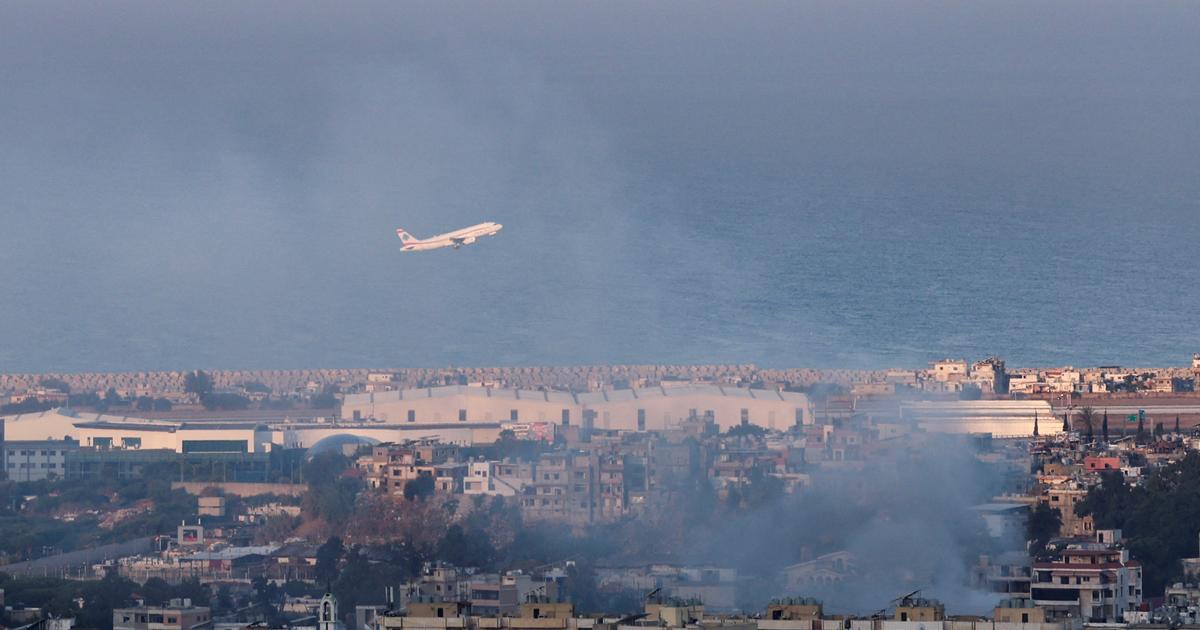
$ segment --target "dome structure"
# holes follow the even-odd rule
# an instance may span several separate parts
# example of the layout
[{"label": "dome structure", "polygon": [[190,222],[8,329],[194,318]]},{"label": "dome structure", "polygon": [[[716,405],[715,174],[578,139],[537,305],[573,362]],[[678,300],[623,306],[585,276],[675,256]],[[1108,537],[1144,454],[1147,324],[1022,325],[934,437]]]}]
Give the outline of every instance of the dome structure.
[{"label": "dome structure", "polygon": [[324,438],[312,445],[305,454],[305,459],[311,459],[317,455],[327,452],[335,452],[351,456],[359,447],[376,445],[381,442],[374,438],[349,434],[335,434]]}]

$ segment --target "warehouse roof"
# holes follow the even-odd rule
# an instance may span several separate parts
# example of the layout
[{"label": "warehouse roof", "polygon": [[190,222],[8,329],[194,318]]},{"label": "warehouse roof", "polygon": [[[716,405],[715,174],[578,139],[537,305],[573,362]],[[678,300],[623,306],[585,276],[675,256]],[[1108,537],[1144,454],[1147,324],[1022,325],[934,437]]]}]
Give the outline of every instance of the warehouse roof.
[{"label": "warehouse roof", "polygon": [[679,398],[695,396],[716,396],[732,398],[746,398],[768,401],[794,401],[800,403],[808,400],[804,394],[767,389],[753,389],[705,384],[669,385],[632,389],[622,389],[580,393],[455,385],[440,387],[400,390],[346,395],[344,403],[349,406],[429,398],[441,398],[458,396],[550,402],[565,404],[592,405],[605,403],[660,398]]}]

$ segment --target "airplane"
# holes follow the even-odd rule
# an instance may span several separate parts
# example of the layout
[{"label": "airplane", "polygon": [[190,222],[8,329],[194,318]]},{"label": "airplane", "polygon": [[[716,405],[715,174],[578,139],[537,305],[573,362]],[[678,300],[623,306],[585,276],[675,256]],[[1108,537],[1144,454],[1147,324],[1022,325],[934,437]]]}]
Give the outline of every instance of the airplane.
[{"label": "airplane", "polygon": [[429,250],[450,247],[457,249],[466,244],[472,244],[481,236],[495,236],[503,227],[500,223],[486,222],[424,239],[420,239],[399,227],[396,232],[403,244],[400,250],[404,252]]}]

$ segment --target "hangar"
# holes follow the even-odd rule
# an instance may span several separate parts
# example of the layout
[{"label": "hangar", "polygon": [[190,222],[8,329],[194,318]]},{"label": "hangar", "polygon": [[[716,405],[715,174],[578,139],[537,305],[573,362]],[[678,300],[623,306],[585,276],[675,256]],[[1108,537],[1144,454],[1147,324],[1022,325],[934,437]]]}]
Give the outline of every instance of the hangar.
[{"label": "hangar", "polygon": [[346,395],[342,408],[342,421],[371,420],[408,426],[540,422],[615,430],[662,430],[678,425],[692,416],[710,416],[722,430],[744,423],[775,429],[786,429],[797,424],[811,424],[812,410],[807,396],[799,393],[762,389],[751,389],[704,384],[670,386],[578,393],[466,386],[452,386]]}]

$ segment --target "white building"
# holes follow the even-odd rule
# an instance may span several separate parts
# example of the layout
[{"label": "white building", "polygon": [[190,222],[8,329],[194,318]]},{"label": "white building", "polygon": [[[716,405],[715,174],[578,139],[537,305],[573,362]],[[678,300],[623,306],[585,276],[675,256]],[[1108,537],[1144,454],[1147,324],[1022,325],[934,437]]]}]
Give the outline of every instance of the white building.
[{"label": "white building", "polygon": [[1062,432],[1062,419],[1054,417],[1050,403],[1043,400],[977,400],[973,401],[902,401],[901,406],[901,418],[915,424],[926,431],[946,433],[986,433],[1002,437],[1031,436],[1036,422],[1039,434],[1043,436]]},{"label": "white building", "polygon": [[42,441],[5,441],[3,447],[3,468],[9,481],[35,481],[53,477],[60,478],[64,477],[66,454],[79,448],[78,443],[68,440],[44,440]]},{"label": "white building", "polygon": [[475,425],[520,422],[552,423],[561,426],[587,426],[598,429],[637,431],[668,429],[678,425],[693,415],[710,415],[722,430],[744,423],[783,430],[795,425],[812,423],[812,412],[807,396],[799,393],[707,385],[685,385],[583,393],[554,392],[466,386],[455,386],[347,395],[342,408],[342,420],[368,420],[414,427],[434,425],[448,429]]},{"label": "white building", "polygon": [[[532,482],[532,469],[531,465],[512,462],[505,463],[493,461],[477,461],[468,463],[467,474],[463,481],[463,493],[470,495],[515,496],[520,493],[524,484]],[[524,476],[519,473],[526,472]]]},{"label": "white building", "polygon": [[153,420],[105,414],[86,413],[61,408],[33,414],[23,414],[2,418],[4,439],[8,442],[74,439],[80,447],[139,449],[164,449],[182,453],[224,453],[233,452],[256,453],[269,451],[273,436],[270,428],[263,424],[218,422]]}]

